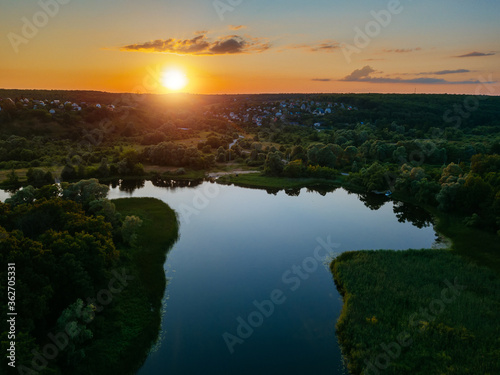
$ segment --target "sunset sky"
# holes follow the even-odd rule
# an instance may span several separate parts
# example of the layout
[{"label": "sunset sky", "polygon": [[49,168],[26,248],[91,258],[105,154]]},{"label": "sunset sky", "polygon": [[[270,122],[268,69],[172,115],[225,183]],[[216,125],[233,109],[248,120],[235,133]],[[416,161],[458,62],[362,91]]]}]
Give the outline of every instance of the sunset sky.
[{"label": "sunset sky", "polygon": [[0,16],[0,88],[43,89],[76,89],[130,92],[166,93],[170,90],[161,84],[164,72],[174,68],[185,73],[190,83],[182,91],[193,93],[367,92],[474,93],[481,88],[481,81],[495,82],[480,92],[500,95],[500,19],[500,0],[400,0],[357,0],[349,1],[327,0],[186,0],[178,1],[156,0],[54,0],[28,1],[2,1]]}]

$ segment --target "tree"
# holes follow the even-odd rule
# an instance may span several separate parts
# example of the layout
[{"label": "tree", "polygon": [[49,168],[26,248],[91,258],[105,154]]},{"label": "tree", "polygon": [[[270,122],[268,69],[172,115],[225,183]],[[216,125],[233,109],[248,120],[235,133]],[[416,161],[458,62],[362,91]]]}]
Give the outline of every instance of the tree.
[{"label": "tree", "polygon": [[282,174],[284,167],[284,163],[282,160],[281,155],[279,152],[275,152],[271,153],[270,151],[267,156],[264,166],[264,173],[271,176],[279,176]]},{"label": "tree", "polygon": [[463,174],[463,170],[460,167],[460,166],[452,162],[448,166],[444,168],[439,182],[442,184],[445,183],[449,183],[457,181],[459,177]]},{"label": "tree", "polygon": [[82,180],[76,183],[67,185],[63,188],[62,194],[63,198],[72,200],[78,203],[81,203],[84,207],[88,207],[88,204],[92,201],[106,197],[109,190],[109,186],[100,184],[97,179],[91,179],[89,180]]},{"label": "tree", "polygon": [[344,155],[347,164],[351,164],[356,161],[356,160],[358,153],[358,149],[354,146],[348,146],[344,151]]},{"label": "tree", "polygon": [[71,165],[70,164],[66,164],[63,169],[61,173],[61,176],[62,180],[66,181],[70,181],[75,180],[78,178],[78,174],[76,169]]},{"label": "tree", "polygon": [[16,188],[20,187],[20,184],[19,179],[14,169],[13,169],[8,173],[6,183],[10,186]]},{"label": "tree", "polygon": [[394,151],[392,156],[394,161],[395,162],[399,164],[403,164],[407,162],[408,155],[405,147],[404,146],[400,146]]},{"label": "tree", "polygon": [[336,164],[337,160],[337,158],[332,151],[330,147],[326,146],[325,146],[318,150],[317,155],[317,159],[318,165],[323,167],[334,168]]},{"label": "tree", "polygon": [[302,160],[298,159],[290,162],[285,166],[283,172],[284,176],[292,178],[297,178],[302,177],[305,173],[305,167],[303,164]]},{"label": "tree", "polygon": [[29,185],[20,190],[10,197],[11,198],[6,199],[5,203],[9,204],[14,207],[15,206],[20,205],[26,203],[32,203],[35,199],[36,190],[33,186]]},{"label": "tree", "polygon": [[107,158],[103,158],[102,157],[101,162],[97,170],[97,173],[99,177],[108,177],[110,174],[110,172]]},{"label": "tree", "polygon": [[142,225],[143,221],[139,217],[135,216],[127,216],[123,222],[121,231],[123,240],[126,244],[130,245],[134,245],[137,239],[137,235],[136,230]]},{"label": "tree", "polygon": [[84,302],[79,298],[75,303],[66,308],[58,319],[56,328],[58,332],[60,332],[68,334],[68,341],[66,345],[62,350],[62,353],[65,358],[66,365],[75,366],[85,357],[85,352],[83,348],[83,343],[92,338],[93,334],[91,330],[86,327],[86,324],[89,323],[94,315],[94,306],[84,306]]},{"label": "tree", "polygon": [[48,172],[46,172],[41,169],[35,168],[36,169],[30,168],[27,173],[27,180],[28,184],[32,185],[35,187],[40,187],[45,185],[52,184],[54,183],[54,179],[51,173],[47,171]]}]

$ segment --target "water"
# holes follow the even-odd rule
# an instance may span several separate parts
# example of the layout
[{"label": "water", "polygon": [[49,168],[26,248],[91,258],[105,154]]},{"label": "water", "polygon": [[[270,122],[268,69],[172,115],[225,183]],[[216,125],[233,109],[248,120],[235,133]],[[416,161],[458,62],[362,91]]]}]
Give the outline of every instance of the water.
[{"label": "water", "polygon": [[168,255],[164,268],[169,282],[165,293],[162,329],[158,343],[140,370],[139,374],[203,375],[208,374],[316,374],[346,374],[335,334],[335,324],[343,306],[327,266],[326,250],[334,254],[349,250],[429,248],[437,238],[427,214],[413,206],[393,203],[384,197],[355,195],[341,189],[330,192],[315,192],[304,189],[270,194],[265,191],[218,185],[207,182],[195,187],[166,188],[147,183],[135,186],[110,189],[109,197],[156,197],[167,203],[179,214],[180,238]]}]

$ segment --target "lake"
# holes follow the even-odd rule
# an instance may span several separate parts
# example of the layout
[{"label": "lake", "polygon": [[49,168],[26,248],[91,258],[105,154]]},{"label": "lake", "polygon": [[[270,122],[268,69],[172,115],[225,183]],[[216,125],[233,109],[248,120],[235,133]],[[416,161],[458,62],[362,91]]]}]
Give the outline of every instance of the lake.
[{"label": "lake", "polygon": [[346,374],[335,334],[335,325],[342,307],[342,299],[336,289],[328,264],[332,256],[348,250],[430,248],[437,238],[428,214],[414,206],[393,202],[383,196],[352,194],[343,189],[316,191],[301,189],[268,193],[264,191],[204,182],[196,186],[176,187],[166,181],[161,187],[146,182],[135,186],[111,187],[109,198],[134,197],[156,197],[167,203],[179,214],[180,237],[169,253],[164,267],[169,281],[165,292],[162,326],[158,342],[138,373],[142,375],[153,374],[191,375],[222,374],[289,374]]}]

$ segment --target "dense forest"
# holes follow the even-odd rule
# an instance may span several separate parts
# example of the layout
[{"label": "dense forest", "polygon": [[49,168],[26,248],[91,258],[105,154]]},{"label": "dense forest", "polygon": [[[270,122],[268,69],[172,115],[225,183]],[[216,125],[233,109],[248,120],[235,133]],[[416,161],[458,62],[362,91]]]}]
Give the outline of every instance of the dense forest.
[{"label": "dense forest", "polygon": [[[165,283],[160,261],[149,274],[157,276],[158,270],[163,279],[155,281],[156,290],[149,296],[148,292],[153,286],[144,287],[131,256],[138,246],[138,232],[143,220],[135,215],[123,216],[117,211],[114,203],[106,199],[109,187],[94,180],[83,180],[75,184],[47,185],[39,189],[29,186],[19,191],[0,205],[0,260],[3,265],[15,264],[15,291],[18,297],[13,305],[2,304],[2,313],[6,316],[8,307],[23,312],[16,317],[16,346],[17,366],[21,374],[105,373],[124,365],[123,373],[131,371],[156,337],[159,323],[159,304]],[[175,240],[177,229],[173,212],[174,223],[169,224],[167,241]],[[9,349],[8,329],[1,334],[2,351]],[[7,268],[0,270],[0,278],[7,280]],[[141,306],[153,306],[150,312],[141,312]],[[0,291],[7,296],[7,287],[2,283]],[[7,368],[7,358],[2,356],[2,367]],[[136,304],[134,309],[127,308],[127,303]],[[163,235],[157,235],[157,241],[164,241]],[[162,246],[163,258],[166,248]],[[133,296],[139,292],[143,297]],[[101,346],[110,343],[106,349]],[[158,223],[164,224],[163,217]]]}]

